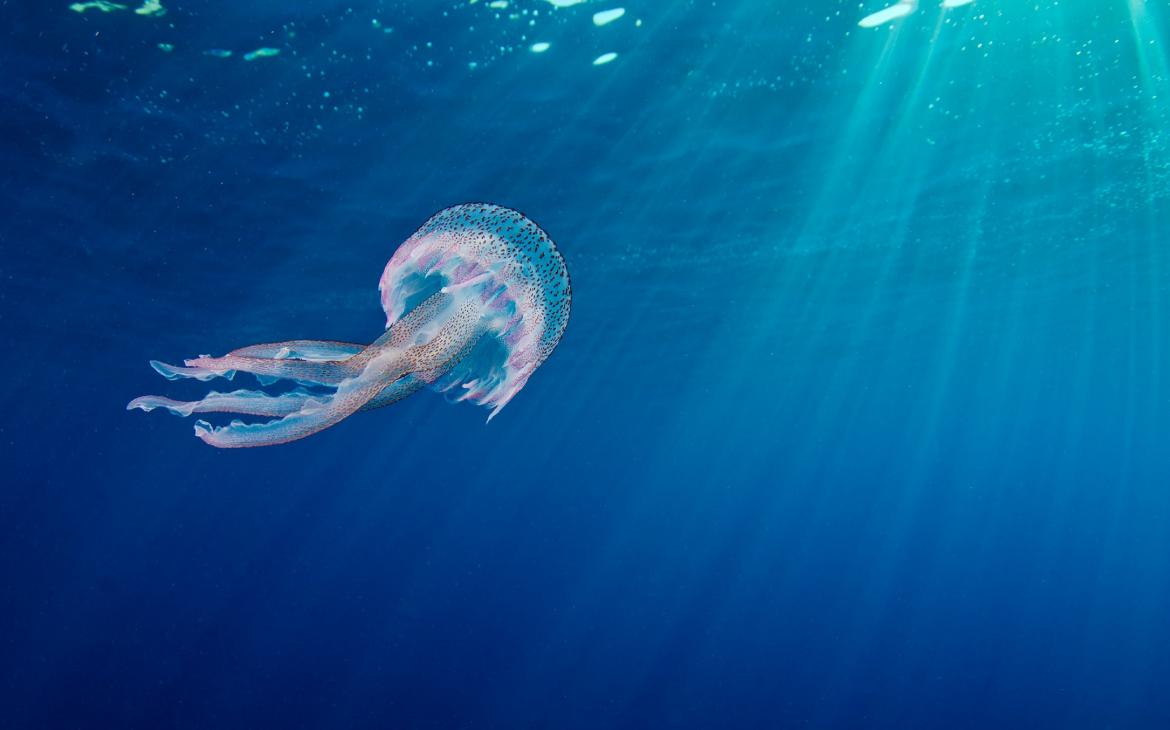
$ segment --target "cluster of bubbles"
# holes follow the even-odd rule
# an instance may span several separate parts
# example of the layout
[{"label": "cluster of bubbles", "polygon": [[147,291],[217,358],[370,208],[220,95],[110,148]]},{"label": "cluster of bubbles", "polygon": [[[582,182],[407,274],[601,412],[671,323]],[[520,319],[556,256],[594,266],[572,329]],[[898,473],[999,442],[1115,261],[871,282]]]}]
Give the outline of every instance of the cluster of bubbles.
[{"label": "cluster of bubbles", "polygon": [[[210,142],[226,144],[246,134],[262,145],[278,137],[298,148],[322,136],[339,115],[355,120],[364,120],[391,84],[444,83],[439,77],[483,78],[486,70],[511,59],[515,67],[521,56],[560,68],[613,66],[633,30],[643,23],[624,7],[599,0],[451,0],[443,4],[376,2],[366,6],[332,9],[317,14],[301,13],[276,26],[258,27],[254,18],[212,26],[199,22],[199,10],[164,8],[164,0],[130,0],[131,4],[106,0],[81,0],[68,8],[98,28],[120,23],[119,14],[133,19],[134,30],[153,50],[174,58],[166,66],[177,73],[157,74],[157,82],[122,101],[156,119],[174,116],[199,125]],[[254,67],[267,81],[252,86],[248,98],[232,97],[211,116],[196,121],[189,106],[181,115],[177,109],[184,96],[227,87],[214,66],[243,63]],[[156,156],[163,164],[174,158],[172,151],[160,150]],[[353,73],[360,67],[383,69],[381,73]]]},{"label": "cluster of bubbles", "polygon": [[[92,11],[104,13],[110,13],[129,10],[129,6],[107,0],[87,0],[83,2],[77,2],[70,5],[69,9],[76,13],[86,13]],[[160,17],[167,14],[167,9],[161,4],[161,0],[145,0],[142,4],[133,10],[134,14],[146,17]],[[281,52],[278,48],[261,47],[242,53],[242,57],[246,62],[277,55]],[[220,58],[229,58],[234,54],[231,50],[215,48],[204,51],[205,55]],[[165,53],[172,53],[175,49],[175,44],[168,42],[158,42],[156,48]]]},{"label": "cluster of bubbles", "polygon": [[[475,57],[467,59],[467,68],[473,70],[482,69],[507,56],[524,51],[535,54],[556,53],[555,42],[547,35],[540,35],[547,29],[559,26],[570,28],[584,24],[588,17],[594,27],[600,28],[623,20],[627,15],[626,8],[609,6],[599,9],[577,7],[587,5],[587,0],[546,0],[523,2],[515,0],[468,0],[467,4],[454,7],[453,12],[480,12],[485,7],[489,12],[487,20],[496,24],[495,30],[503,31],[492,44],[481,47]],[[602,66],[618,60],[618,51],[598,49],[590,62],[595,66]],[[485,16],[476,14],[469,21],[467,31],[471,36],[484,30],[480,22]],[[642,19],[632,19],[633,26],[641,28]]]},{"label": "cluster of bubbles", "polygon": [[[469,35],[483,34],[483,23],[505,24],[504,35],[494,34],[490,45],[477,47],[471,43],[478,56],[467,60],[466,65],[469,70],[481,69],[521,49],[536,54],[545,54],[555,49],[553,41],[539,36],[539,29],[558,23],[579,23],[586,14],[596,28],[600,28],[620,21],[628,14],[624,7],[612,6],[582,9],[590,0],[464,0],[441,10],[442,18],[453,18],[476,12],[468,21],[467,31]],[[234,51],[223,48],[209,48],[202,51],[204,55],[225,60],[237,56],[248,62],[281,54],[280,47],[263,46],[252,50]],[[109,0],[88,0],[70,5],[70,9],[77,13],[95,12],[110,13],[129,10],[129,6]],[[406,49],[406,57],[420,61],[424,67],[434,68],[443,62],[432,53],[435,49],[434,41],[426,41],[421,44],[413,44]],[[168,13],[159,0],[145,0],[133,12],[139,16],[158,17]],[[376,32],[389,36],[395,34],[395,24],[375,15],[370,20],[370,26]],[[613,50],[599,50],[590,62],[595,66],[602,66],[617,60],[619,53]],[[169,53],[177,48],[173,42],[158,42],[158,50]],[[394,12],[399,17],[408,16],[417,10],[407,9]],[[642,19],[632,19],[634,27],[642,27]],[[350,7],[343,15],[350,17],[356,13]]]}]

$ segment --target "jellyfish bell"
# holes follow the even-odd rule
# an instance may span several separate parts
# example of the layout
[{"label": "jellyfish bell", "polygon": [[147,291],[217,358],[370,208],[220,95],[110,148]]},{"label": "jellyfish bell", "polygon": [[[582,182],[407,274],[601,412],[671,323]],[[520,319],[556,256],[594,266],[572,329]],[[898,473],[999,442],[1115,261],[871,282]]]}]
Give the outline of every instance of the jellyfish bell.
[{"label": "jellyfish bell", "polygon": [[[393,254],[378,284],[389,330],[394,328],[417,304],[436,298],[445,313],[469,305],[476,314],[481,333],[468,352],[433,384],[439,391],[465,390],[460,399],[491,407],[493,416],[522,388],[535,369],[551,354],[567,325],[570,305],[569,279],[564,262],[552,241],[535,223],[515,211],[488,205],[464,205],[446,209],[432,217]],[[432,318],[428,326],[433,329],[444,317]]]},{"label": "jellyfish bell", "polygon": [[196,413],[225,412],[276,418],[262,423],[235,422],[218,428],[200,420],[195,427],[197,437],[214,446],[228,448],[279,444],[302,438],[334,425],[355,412],[385,406],[428,387],[455,401],[467,401],[490,408],[489,421],[518,393],[559,342],[569,319],[571,292],[565,263],[548,235],[520,212],[489,204],[467,204],[449,207],[433,216],[397,249],[383,271],[379,287],[388,325],[384,334],[368,346],[334,341],[297,340],[242,347],[221,357],[199,356],[178,367],[153,360],[150,365],[167,379],[232,377],[239,371],[253,374],[264,383],[286,380],[298,383],[295,389],[277,396],[258,391],[213,392],[200,401],[184,402],[158,396],[144,396],[129,402],[127,409],[164,409],[185,417]]}]

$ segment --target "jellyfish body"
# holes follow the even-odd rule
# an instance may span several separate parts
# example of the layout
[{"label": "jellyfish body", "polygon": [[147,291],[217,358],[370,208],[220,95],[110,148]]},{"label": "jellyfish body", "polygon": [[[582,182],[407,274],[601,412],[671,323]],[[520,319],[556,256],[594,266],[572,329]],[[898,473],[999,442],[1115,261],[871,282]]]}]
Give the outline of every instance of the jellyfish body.
[{"label": "jellyfish body", "polygon": [[277,396],[258,391],[212,392],[200,401],[184,402],[158,396],[137,397],[126,406],[149,411],[160,407],[183,417],[198,413],[230,413],[275,418],[269,422],[247,423],[237,420],[220,428],[198,420],[195,434],[209,445],[225,448],[271,445],[292,441],[328,428],[356,412],[388,405],[427,387],[459,400],[490,407],[489,422],[524,386],[534,371],[552,353],[568,322],[571,294],[565,263],[550,238],[535,223],[514,210],[487,204],[464,204],[445,209],[432,217],[396,250],[384,270],[379,287],[388,325],[384,334],[369,345],[330,341],[298,340],[248,346],[219,357],[203,356],[186,361],[183,367],[152,361],[153,368],[168,379],[233,377],[237,372],[253,373],[264,385],[283,380],[297,382],[297,388]]}]

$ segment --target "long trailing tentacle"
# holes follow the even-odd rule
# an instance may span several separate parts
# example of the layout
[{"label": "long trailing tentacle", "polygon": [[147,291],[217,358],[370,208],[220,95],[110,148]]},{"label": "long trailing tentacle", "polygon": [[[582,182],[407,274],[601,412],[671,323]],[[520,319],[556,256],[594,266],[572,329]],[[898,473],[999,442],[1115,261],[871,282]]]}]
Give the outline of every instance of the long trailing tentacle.
[{"label": "long trailing tentacle", "polygon": [[315,361],[342,361],[359,353],[367,347],[361,344],[333,341],[311,340],[291,340],[282,342],[258,344],[236,349],[229,354],[233,355],[279,359],[299,359]]},{"label": "long trailing tentacle", "polygon": [[[201,420],[195,424],[196,435],[208,444],[221,448],[237,448],[280,444],[306,437],[332,426],[371,403],[376,397],[391,402],[438,378],[472,347],[481,334],[478,303],[469,298],[453,304],[454,310],[436,324],[428,317],[417,317],[411,326],[396,326],[394,334],[379,341],[351,359],[361,364],[360,372],[341,381],[333,395],[307,398],[301,408],[274,421],[249,424],[239,421],[217,428]],[[450,295],[436,294],[433,309],[438,310],[450,303]],[[401,392],[392,387],[402,380]]]},{"label": "long trailing tentacle", "polygon": [[[380,381],[380,372],[375,372],[363,377],[359,376],[342,384],[334,394],[317,399],[307,399],[301,408],[276,420],[263,423],[247,423],[235,421],[225,427],[215,427],[203,420],[195,423],[195,435],[210,445],[222,448],[237,448],[280,444],[306,437],[334,425],[363,407],[384,387]],[[386,371],[386,377],[392,377],[391,371]]]},{"label": "long trailing tentacle", "polygon": [[[310,363],[332,363],[343,362],[362,352],[366,347],[356,343],[316,340],[291,340],[282,342],[258,344],[236,349],[221,358],[204,356],[186,361],[185,366],[177,366],[155,360],[150,361],[151,367],[168,379],[192,378],[205,381],[220,377],[233,378],[237,370],[255,372],[264,382],[272,382],[277,379],[292,376],[273,374],[278,371],[292,373],[300,367],[296,363],[301,360]],[[257,372],[247,367],[259,360],[272,360],[264,368],[265,372]],[[310,382],[320,382],[307,377],[294,379]],[[243,367],[233,367],[228,363],[234,363]],[[322,369],[318,376],[328,371]],[[305,370],[301,375],[310,375]]]},{"label": "long trailing tentacle", "polygon": [[[185,417],[197,413],[233,413],[243,415],[282,417],[303,409],[310,399],[319,400],[326,396],[302,390],[298,390],[276,396],[257,391],[239,390],[228,393],[212,392],[199,401],[180,401],[160,396],[143,396],[130,401],[126,410],[139,409],[147,412],[161,407],[176,415]],[[388,385],[359,410],[365,411],[387,406],[416,392],[427,385],[429,381],[423,377],[407,375]]]},{"label": "long trailing tentacle", "polygon": [[212,392],[201,400],[186,402],[158,396],[142,396],[126,406],[149,411],[160,407],[183,417],[197,413],[233,413],[277,418],[265,423],[245,423],[238,420],[218,429],[203,421],[196,422],[196,436],[221,449],[279,444],[302,438],[331,426],[355,412],[389,405],[438,380],[471,350],[483,332],[476,299],[440,291],[421,304],[369,346],[327,341],[296,340],[247,346],[219,358],[203,357],[187,361],[186,368],[151,362],[154,368],[169,378],[191,377],[204,380],[219,376],[231,377],[237,370],[254,374],[264,382],[282,378],[335,388],[333,393],[314,392],[302,387],[279,396],[256,391],[239,390],[228,393]]},{"label": "long trailing tentacle", "polygon": [[224,375],[228,373],[245,372],[250,373],[266,383],[281,379],[324,385],[337,385],[353,375],[347,361],[323,361],[245,356],[229,354],[219,358],[202,356],[184,361],[187,368]]},{"label": "long trailing tentacle", "polygon": [[300,410],[311,397],[319,397],[302,390],[295,391],[276,396],[272,396],[258,391],[239,390],[228,393],[212,392],[199,401],[179,401],[160,396],[142,396],[131,401],[127,406],[127,410],[137,408],[147,412],[161,407],[178,416],[189,416],[195,413],[233,413],[258,416],[281,417]]},{"label": "long trailing tentacle", "polygon": [[202,356],[185,361],[185,368],[156,361],[149,362],[154,369],[168,379],[193,378],[204,381],[218,377],[233,378],[237,372],[251,373],[266,384],[282,379],[327,386],[338,386],[345,380],[354,377],[385,344],[403,346],[416,337],[429,334],[428,325],[436,318],[436,314],[451,304],[454,297],[447,293],[437,293],[421,304],[368,347],[350,343],[308,340],[296,340],[247,346],[233,351],[221,357]]}]

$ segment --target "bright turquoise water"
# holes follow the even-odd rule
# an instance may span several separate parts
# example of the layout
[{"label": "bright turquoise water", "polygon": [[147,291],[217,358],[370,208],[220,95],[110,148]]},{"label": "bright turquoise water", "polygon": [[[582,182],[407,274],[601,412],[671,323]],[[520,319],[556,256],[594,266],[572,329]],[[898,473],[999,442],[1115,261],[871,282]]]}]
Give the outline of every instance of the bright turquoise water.
[{"label": "bright turquoise water", "polygon": [[[644,2],[604,27],[590,22],[599,1],[557,10],[543,0],[512,0],[506,9],[466,3],[165,3],[162,17],[8,1],[0,46],[0,330],[13,362],[0,402],[0,724],[6,727],[1159,728],[1170,726],[1170,335],[1166,321],[1170,296],[1170,7],[1136,0],[972,4],[944,11],[933,3],[876,30],[857,26],[880,2]],[[391,251],[436,209],[474,199],[520,208],[555,238],[573,276],[573,316],[560,347],[499,417],[425,393],[288,446],[219,452],[192,438],[189,421],[122,410],[146,391],[194,397],[205,385],[163,382],[145,364],[298,336],[370,342],[383,328],[375,283]]]}]

